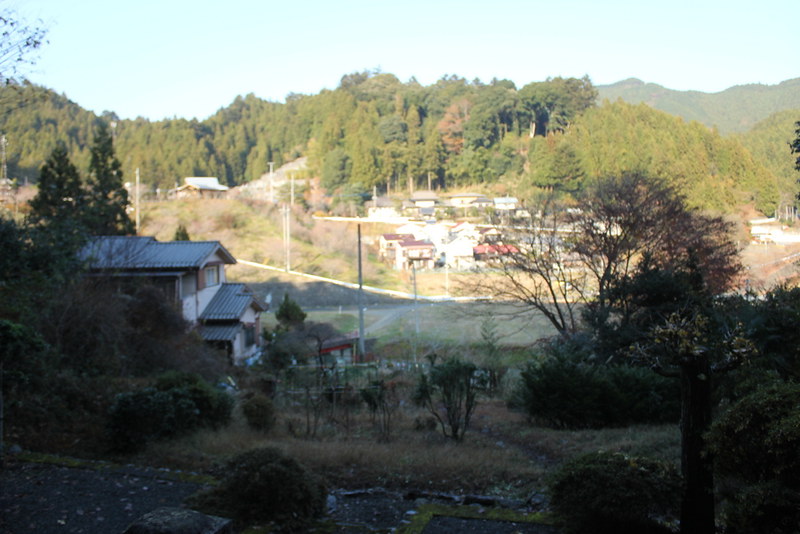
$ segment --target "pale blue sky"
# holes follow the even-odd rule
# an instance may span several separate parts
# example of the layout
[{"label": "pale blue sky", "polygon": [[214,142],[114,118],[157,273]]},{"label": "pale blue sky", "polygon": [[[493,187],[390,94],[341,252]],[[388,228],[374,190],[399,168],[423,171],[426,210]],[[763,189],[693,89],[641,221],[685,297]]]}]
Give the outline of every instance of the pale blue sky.
[{"label": "pale blue sky", "polygon": [[48,30],[48,44],[41,49],[36,65],[27,72],[28,79],[64,94],[81,106],[98,113],[109,109],[124,118],[207,117],[248,92],[278,102],[291,92],[310,94],[336,88],[343,74],[377,68],[407,82],[412,76],[427,86],[448,73],[489,82],[493,77],[511,79],[519,86],[551,77],[589,75],[595,85],[609,84],[632,76],[673,89],[714,92],[745,83],[775,84],[800,75],[798,21],[800,17],[800,0],[761,0],[753,3],[734,0],[547,0],[458,0],[352,1],[158,0],[120,1],[108,0],[0,0],[29,22],[41,19]]}]

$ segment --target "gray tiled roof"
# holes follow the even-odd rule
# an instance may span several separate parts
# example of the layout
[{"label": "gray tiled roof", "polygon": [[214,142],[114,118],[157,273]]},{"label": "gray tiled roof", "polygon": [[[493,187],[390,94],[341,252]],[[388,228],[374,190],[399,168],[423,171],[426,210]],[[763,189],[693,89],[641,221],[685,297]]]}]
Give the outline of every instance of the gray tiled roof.
[{"label": "gray tiled roof", "polygon": [[204,325],[199,328],[199,332],[204,341],[233,341],[242,327],[241,323],[236,323],[231,325]]},{"label": "gray tiled roof", "polygon": [[87,261],[90,268],[104,270],[167,269],[200,268],[211,255],[218,253],[226,263],[232,264],[237,262],[232,255],[217,241],[182,241],[158,242],[153,237],[107,236],[99,236],[91,239],[81,252],[81,258]]},{"label": "gray tiled roof", "polygon": [[222,285],[203,312],[200,318],[203,321],[238,320],[249,306],[253,305],[260,311],[265,311],[266,309],[255,297],[245,284],[235,283],[227,283]]}]

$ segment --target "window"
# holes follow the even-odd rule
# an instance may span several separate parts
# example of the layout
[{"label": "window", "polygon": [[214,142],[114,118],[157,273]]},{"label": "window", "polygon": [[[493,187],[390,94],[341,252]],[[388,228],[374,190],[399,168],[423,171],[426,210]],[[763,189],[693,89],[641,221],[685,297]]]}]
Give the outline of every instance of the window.
[{"label": "window", "polygon": [[244,326],[245,342],[245,346],[250,347],[256,343],[256,339],[255,324],[248,324]]},{"label": "window", "polygon": [[218,285],[219,283],[219,279],[218,266],[214,265],[205,268],[205,285],[206,287]]}]

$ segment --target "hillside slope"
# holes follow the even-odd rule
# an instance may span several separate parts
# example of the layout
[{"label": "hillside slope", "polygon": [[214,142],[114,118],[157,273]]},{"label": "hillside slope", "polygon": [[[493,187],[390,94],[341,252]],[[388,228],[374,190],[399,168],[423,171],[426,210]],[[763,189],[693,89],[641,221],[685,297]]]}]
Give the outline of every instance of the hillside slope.
[{"label": "hillside slope", "polygon": [[747,131],[760,121],[777,112],[789,109],[800,109],[800,78],[790,79],[775,85],[752,84],[736,86],[717,93],[707,93],[696,91],[679,91],[668,89],[657,84],[647,83],[635,78],[631,78],[609,85],[597,86],[599,96],[598,101],[608,100],[613,102],[619,99],[633,104],[644,103],[654,108],[683,118],[688,121],[695,120],[710,127],[715,127],[723,134],[743,132]]}]

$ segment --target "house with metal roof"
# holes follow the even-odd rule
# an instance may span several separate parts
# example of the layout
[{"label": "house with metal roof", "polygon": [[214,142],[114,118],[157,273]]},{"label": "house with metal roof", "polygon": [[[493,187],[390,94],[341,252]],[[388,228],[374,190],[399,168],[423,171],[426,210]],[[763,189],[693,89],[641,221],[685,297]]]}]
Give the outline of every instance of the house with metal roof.
[{"label": "house with metal roof", "polygon": [[245,284],[237,283],[226,283],[221,285],[211,301],[201,314],[199,332],[204,340],[229,352],[235,363],[255,355],[259,347],[260,323],[260,313],[268,310],[266,306],[257,299]]},{"label": "house with metal roof", "polygon": [[217,241],[183,241],[159,242],[152,237],[128,236],[101,236],[92,238],[80,253],[90,276],[108,277],[118,281],[122,288],[131,284],[149,283],[159,288],[169,300],[173,301],[191,327],[197,329],[202,337],[211,344],[225,349],[233,362],[238,363],[256,353],[260,347],[260,313],[266,310],[266,305],[260,302],[244,284],[226,283],[225,265],[236,264],[236,259]]},{"label": "house with metal roof", "polygon": [[197,197],[206,198],[220,198],[225,196],[230,187],[220,184],[217,177],[186,177],[184,185],[177,188],[175,191],[177,198]]},{"label": "house with metal roof", "polygon": [[395,251],[399,243],[406,241],[413,241],[415,238],[413,234],[398,233],[392,234],[386,233],[388,234],[382,234],[379,239],[379,258],[385,261],[394,262]]},{"label": "house with metal roof", "polygon": [[516,210],[519,204],[519,200],[515,197],[506,196],[504,197],[497,197],[493,198],[494,208],[495,210],[506,211],[512,211]]},{"label": "house with metal roof", "polygon": [[433,269],[435,262],[435,248],[433,244],[427,241],[404,241],[397,244],[395,251],[395,269],[402,270],[408,270],[412,268],[425,269]]}]

